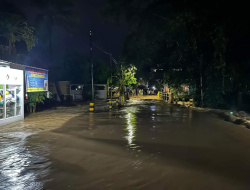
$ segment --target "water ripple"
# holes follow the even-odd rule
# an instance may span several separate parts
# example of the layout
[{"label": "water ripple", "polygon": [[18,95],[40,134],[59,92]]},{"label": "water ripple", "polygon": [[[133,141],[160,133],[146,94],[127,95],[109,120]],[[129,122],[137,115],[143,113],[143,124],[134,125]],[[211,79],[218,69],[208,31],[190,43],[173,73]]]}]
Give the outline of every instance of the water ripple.
[{"label": "water ripple", "polygon": [[45,182],[44,178],[45,179],[49,172],[50,161],[47,159],[49,150],[47,146],[42,146],[37,143],[33,142],[31,146],[27,140],[29,136],[34,135],[35,133],[22,129],[22,131],[13,132],[13,129],[9,131],[5,129],[6,130],[1,131],[0,142],[1,147],[0,158],[0,189],[9,190],[33,190],[42,189]]}]

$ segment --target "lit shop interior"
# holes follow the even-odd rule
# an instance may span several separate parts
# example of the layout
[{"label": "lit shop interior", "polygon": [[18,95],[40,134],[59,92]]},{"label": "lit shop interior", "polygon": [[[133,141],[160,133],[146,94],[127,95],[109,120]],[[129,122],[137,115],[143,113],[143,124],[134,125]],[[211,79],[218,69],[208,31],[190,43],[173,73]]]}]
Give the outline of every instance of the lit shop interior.
[{"label": "lit shop interior", "polygon": [[7,67],[0,67],[0,126],[9,123],[21,120],[24,118],[24,110],[23,108],[24,104],[23,95],[23,88],[24,90],[23,83],[23,71],[21,70],[12,69]]}]

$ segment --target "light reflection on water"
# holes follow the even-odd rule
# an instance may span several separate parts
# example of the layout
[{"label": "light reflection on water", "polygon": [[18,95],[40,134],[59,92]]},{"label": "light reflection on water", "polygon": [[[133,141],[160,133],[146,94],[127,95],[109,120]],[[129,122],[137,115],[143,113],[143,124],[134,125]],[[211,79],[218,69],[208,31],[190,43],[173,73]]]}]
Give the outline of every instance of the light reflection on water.
[{"label": "light reflection on water", "polygon": [[27,138],[35,134],[28,131],[23,130],[22,132],[18,132],[20,128],[15,132],[6,130],[4,131],[0,131],[0,152],[0,189],[9,190],[31,190],[42,189],[45,181],[44,178],[48,175],[50,163],[47,158],[48,153],[49,149],[45,146],[37,146],[36,143],[31,146],[28,145]]},{"label": "light reflection on water", "polygon": [[156,105],[151,105],[150,107],[151,111],[154,111],[152,112],[156,111]]},{"label": "light reflection on water", "polygon": [[92,129],[94,126],[94,114],[95,113],[91,112],[89,114],[89,129]]},{"label": "light reflection on water", "polygon": [[[150,139],[154,140],[157,138],[162,138],[161,131],[167,131],[173,127],[177,128],[182,126],[182,123],[191,123],[193,119],[193,111],[180,108],[165,104],[158,104],[144,105],[143,103],[140,105],[125,107],[122,111],[120,117],[126,119],[125,138],[127,141],[128,147],[132,149],[138,149],[141,145],[136,141],[136,137],[140,139],[142,138],[142,134],[138,130],[138,123],[143,126],[144,135],[150,136]],[[167,120],[169,122],[164,122]],[[148,133],[146,132],[148,128]]]},{"label": "light reflection on water", "polygon": [[131,113],[128,113],[127,116],[127,134],[126,139],[128,140],[128,144],[129,146],[133,145],[133,141],[135,137],[135,133],[136,129],[131,120]]},{"label": "light reflection on water", "polygon": [[135,143],[137,127],[137,115],[136,117],[137,108],[135,107],[131,107],[127,109],[125,109],[126,115],[125,117],[127,121],[126,122],[126,127],[125,132],[126,130],[126,134],[125,138],[127,139],[128,145],[131,149],[135,149],[139,147],[135,144]]}]

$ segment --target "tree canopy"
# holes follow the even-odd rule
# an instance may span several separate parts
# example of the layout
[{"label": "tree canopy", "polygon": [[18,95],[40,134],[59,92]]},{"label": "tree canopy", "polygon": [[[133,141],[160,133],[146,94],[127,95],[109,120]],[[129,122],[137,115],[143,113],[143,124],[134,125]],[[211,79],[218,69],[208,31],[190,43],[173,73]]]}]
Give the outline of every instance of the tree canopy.
[{"label": "tree canopy", "polygon": [[26,46],[27,50],[31,50],[36,44],[37,43],[37,39],[35,35],[35,28],[29,24],[23,13],[11,3],[9,3],[5,1],[0,1],[0,52],[1,56],[9,60],[11,56],[12,57],[15,57],[18,50],[19,55],[22,50],[16,48],[16,43],[19,42],[24,42]]},{"label": "tree canopy", "polygon": [[36,45],[37,39],[34,34],[35,28],[29,25],[27,21],[25,20],[20,16],[7,13],[2,13],[0,16],[0,37],[2,37],[6,40],[10,50],[12,46],[15,42],[23,40],[26,44],[28,50],[29,50]]},{"label": "tree canopy", "polygon": [[31,0],[31,5],[34,6],[39,7],[39,9],[43,12],[36,16],[36,22],[38,30],[37,34],[39,38],[46,42],[48,42],[49,52],[51,60],[53,60],[53,48],[52,39],[53,27],[56,26],[62,27],[68,31],[72,31],[72,27],[73,29],[79,22],[79,18],[72,9],[74,4],[74,0],[37,0],[35,1]]},{"label": "tree canopy", "polygon": [[137,68],[133,65],[127,65],[122,61],[119,63],[121,64],[116,67],[116,70],[113,76],[111,76],[112,85],[115,86],[117,86],[120,93],[123,95],[127,86],[130,86],[134,84],[137,84],[137,79],[135,77],[136,72]]},{"label": "tree canopy", "polygon": [[196,90],[194,95],[200,103],[203,97],[202,90],[204,94],[204,105],[217,107],[221,106],[225,95],[239,91],[249,91],[249,80],[244,80],[247,75],[244,75],[245,71],[249,71],[249,58],[246,49],[250,44],[250,28],[248,25],[249,19],[247,9],[244,4],[230,2],[224,3],[220,1],[162,0],[107,0],[106,4],[101,13],[108,19],[115,22],[126,20],[130,28],[130,32],[125,43],[124,50],[124,57],[137,67],[143,77],[147,76],[151,69],[162,69],[164,72],[163,78],[165,83],[172,85],[187,83],[194,86]]}]

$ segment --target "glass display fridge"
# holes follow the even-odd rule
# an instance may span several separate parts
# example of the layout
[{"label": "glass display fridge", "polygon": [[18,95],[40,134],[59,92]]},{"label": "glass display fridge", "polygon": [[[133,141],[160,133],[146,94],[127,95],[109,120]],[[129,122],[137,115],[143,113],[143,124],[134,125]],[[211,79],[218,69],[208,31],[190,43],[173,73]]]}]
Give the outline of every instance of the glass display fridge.
[{"label": "glass display fridge", "polygon": [[23,70],[9,69],[11,68],[4,67],[0,67],[0,126],[10,123],[22,120],[24,119],[24,86],[23,81],[24,79],[23,74]]}]

